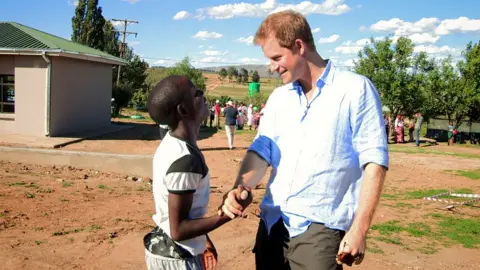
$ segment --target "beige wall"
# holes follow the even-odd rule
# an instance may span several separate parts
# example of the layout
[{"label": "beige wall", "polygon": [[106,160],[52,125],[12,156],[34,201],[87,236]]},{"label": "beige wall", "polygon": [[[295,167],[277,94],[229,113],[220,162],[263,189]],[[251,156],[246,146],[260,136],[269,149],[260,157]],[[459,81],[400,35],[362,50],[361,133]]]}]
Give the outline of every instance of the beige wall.
[{"label": "beige wall", "polygon": [[96,129],[110,125],[111,118],[110,111],[112,80],[112,65],[60,57],[51,57],[52,61],[51,94],[51,121],[50,136],[56,136],[67,135],[73,133]]},{"label": "beige wall", "polygon": [[[45,108],[44,104],[45,98],[46,74],[46,63],[41,56],[0,56],[0,74],[14,74],[15,78],[15,115],[0,115],[0,132],[39,136],[44,135],[44,130]],[[9,118],[7,121],[3,118]]]}]

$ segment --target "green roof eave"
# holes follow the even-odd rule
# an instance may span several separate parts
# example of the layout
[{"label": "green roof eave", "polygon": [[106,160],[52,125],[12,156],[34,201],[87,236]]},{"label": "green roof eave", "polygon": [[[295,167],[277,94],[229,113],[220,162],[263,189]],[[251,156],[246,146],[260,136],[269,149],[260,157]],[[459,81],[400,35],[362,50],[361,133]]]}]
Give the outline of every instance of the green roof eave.
[{"label": "green roof eave", "polygon": [[83,53],[73,51],[69,51],[60,49],[43,49],[13,48],[0,48],[0,54],[13,55],[40,55],[44,53],[51,56],[59,56],[71,58],[81,59],[89,61],[105,63],[115,65],[125,65],[129,62],[124,59],[112,56],[106,57],[108,56],[102,56],[93,54]]}]

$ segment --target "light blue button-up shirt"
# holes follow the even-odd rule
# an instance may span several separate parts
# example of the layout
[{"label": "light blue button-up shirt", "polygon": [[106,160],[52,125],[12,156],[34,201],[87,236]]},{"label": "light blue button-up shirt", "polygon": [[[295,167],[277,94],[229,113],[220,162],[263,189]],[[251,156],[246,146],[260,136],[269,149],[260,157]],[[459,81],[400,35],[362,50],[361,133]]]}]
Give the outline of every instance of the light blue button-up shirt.
[{"label": "light blue button-up shirt", "polygon": [[300,84],[296,82],[277,88],[268,99],[260,124],[258,134],[248,151],[254,151],[268,162],[272,167],[272,173],[261,206],[261,217],[265,223],[269,232],[272,227],[281,217],[292,238],[306,231],[311,223],[322,223],[329,228],[347,231],[351,226],[357,207],[364,166],[369,163],[375,163],[388,168],[388,151],[387,138],[384,127],[380,97],[372,82],[365,77],[351,72],[338,69],[329,61],[325,70],[317,82],[311,100],[308,102]]}]

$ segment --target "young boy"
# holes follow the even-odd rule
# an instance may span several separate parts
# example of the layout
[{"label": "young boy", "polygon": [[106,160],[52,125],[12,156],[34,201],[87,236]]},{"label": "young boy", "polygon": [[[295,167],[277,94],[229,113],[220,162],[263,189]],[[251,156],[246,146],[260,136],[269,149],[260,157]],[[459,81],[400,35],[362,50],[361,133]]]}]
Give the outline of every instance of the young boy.
[{"label": "young boy", "polygon": [[[148,99],[148,108],[151,118],[161,124],[167,124],[170,129],[156,151],[153,161],[153,190],[156,213],[152,216],[157,226],[143,238],[146,251],[146,263],[148,269],[212,269],[217,263],[217,252],[207,233],[228,222],[230,218],[225,215],[220,215],[205,217],[209,199],[209,171],[204,158],[197,145],[197,141],[201,124],[209,115],[209,109],[202,91],[197,89],[187,77],[174,75],[166,78],[159,82],[152,91]],[[248,203],[252,201],[248,198],[242,202]],[[243,198],[248,197],[244,194]]]}]

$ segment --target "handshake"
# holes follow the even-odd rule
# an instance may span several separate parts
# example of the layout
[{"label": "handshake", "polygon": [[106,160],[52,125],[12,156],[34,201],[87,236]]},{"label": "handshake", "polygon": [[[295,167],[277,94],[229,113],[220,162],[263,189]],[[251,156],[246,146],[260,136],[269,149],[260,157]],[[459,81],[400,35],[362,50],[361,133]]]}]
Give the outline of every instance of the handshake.
[{"label": "handshake", "polygon": [[239,216],[243,216],[245,210],[251,203],[253,199],[251,189],[242,185],[238,185],[236,189],[233,189],[223,196],[223,201],[222,205],[218,209],[218,215],[223,216],[221,215],[226,215],[232,219],[234,219]]}]

